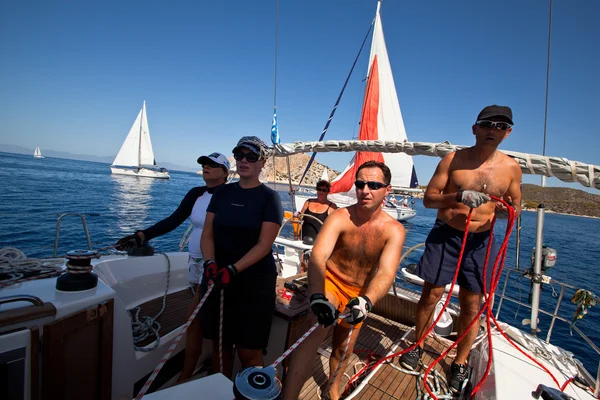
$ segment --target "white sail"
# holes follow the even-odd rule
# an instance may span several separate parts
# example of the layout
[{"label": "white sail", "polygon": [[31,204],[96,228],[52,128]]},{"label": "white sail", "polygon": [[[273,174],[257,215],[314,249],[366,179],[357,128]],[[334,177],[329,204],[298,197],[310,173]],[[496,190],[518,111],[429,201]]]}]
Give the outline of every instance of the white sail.
[{"label": "white sail", "polygon": [[[376,55],[378,59],[379,81],[379,104],[377,118],[377,128],[378,140],[393,141],[408,141],[407,136],[401,112],[391,67],[388,56],[380,15],[380,8],[381,2],[378,2],[369,64],[370,69]],[[413,161],[411,157],[403,153],[389,154],[383,154],[384,162],[392,172],[392,179],[391,183],[393,187],[411,187],[413,174]]]},{"label": "white sail", "polygon": [[155,165],[155,159],[152,146],[149,130],[147,115],[145,105],[145,101],[142,110],[141,128],[140,133],[141,137],[140,142],[140,165],[149,166]]},{"label": "white sail", "polygon": [[323,173],[321,177],[321,180],[324,180],[329,181],[328,172],[327,166],[326,168],[325,166]]},{"label": "white sail", "polygon": [[140,137],[142,126],[142,120],[145,113],[145,101],[133,124],[128,134],[112,164],[113,166],[136,167],[140,167]]},{"label": "white sail", "polygon": [[34,151],[34,157],[37,158],[44,158],[41,153],[40,146],[37,146],[35,150]]},{"label": "white sail", "polygon": [[[408,141],[401,113],[384,37],[380,15],[380,2],[378,2],[370,53],[368,78],[363,105],[359,135],[359,140],[384,140],[401,142]],[[353,182],[358,166],[369,160],[383,161],[390,169],[392,173],[392,179],[391,183],[393,187],[413,187],[417,184],[412,158],[406,154],[398,153],[393,154],[371,153],[357,153],[343,173],[338,176],[332,183],[332,193],[337,193],[352,197],[354,193]]]}]

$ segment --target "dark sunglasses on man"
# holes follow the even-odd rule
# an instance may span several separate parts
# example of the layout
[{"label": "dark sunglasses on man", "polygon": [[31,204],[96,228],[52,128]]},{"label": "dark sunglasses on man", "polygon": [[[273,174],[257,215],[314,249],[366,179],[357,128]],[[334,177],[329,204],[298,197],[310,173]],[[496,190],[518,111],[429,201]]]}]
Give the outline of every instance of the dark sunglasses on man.
[{"label": "dark sunglasses on man", "polygon": [[389,186],[389,184],[385,184],[380,182],[374,181],[370,181],[356,180],[354,183],[356,187],[360,190],[364,190],[365,184],[371,190],[378,190]]},{"label": "dark sunglasses on man", "polygon": [[480,120],[476,122],[476,124],[485,128],[494,128],[498,130],[507,130],[512,127],[512,125],[508,123],[504,122],[498,122],[486,120]]},{"label": "dark sunglasses on man", "polygon": [[241,161],[245,158],[249,163],[253,163],[257,162],[260,158],[257,154],[253,153],[244,153],[240,152],[238,153],[234,153],[233,156],[236,161]]},{"label": "dark sunglasses on man", "polygon": [[315,189],[319,192],[323,192],[327,193],[330,191],[327,188],[323,187],[318,187]]}]

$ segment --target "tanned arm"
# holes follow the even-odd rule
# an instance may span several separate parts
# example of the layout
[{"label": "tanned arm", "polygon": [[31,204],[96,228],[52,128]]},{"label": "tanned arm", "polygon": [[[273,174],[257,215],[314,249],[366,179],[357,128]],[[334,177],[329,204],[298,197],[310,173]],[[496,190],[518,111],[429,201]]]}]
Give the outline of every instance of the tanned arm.
[{"label": "tanned arm", "polygon": [[235,267],[239,273],[250,266],[255,264],[271,252],[273,243],[276,238],[280,228],[280,224],[265,221],[261,223],[261,228],[259,238],[257,244],[250,249],[241,259],[234,263]]},{"label": "tanned arm", "polygon": [[374,304],[386,294],[393,283],[396,273],[404,244],[405,236],[405,229],[399,222],[395,221],[389,225],[393,225],[393,229],[387,230],[390,234],[386,241],[380,257],[379,264],[375,273],[364,293],[371,301]]},{"label": "tanned arm", "polygon": [[520,166],[516,161],[511,159],[511,170],[513,173],[513,178],[509,187],[503,198],[507,201],[511,201],[518,217],[521,213],[521,201],[522,197],[521,190],[522,172]]},{"label": "tanned arm", "polygon": [[205,260],[214,260],[215,254],[214,238],[213,223],[215,214],[211,212],[207,212],[206,215],[200,242],[202,254]]},{"label": "tanned arm", "polygon": [[442,193],[447,184],[449,177],[449,172],[451,163],[456,153],[454,152],[445,156],[438,165],[435,172],[428,185],[424,196],[423,203],[426,208],[433,208],[437,209],[444,208],[457,204],[457,193]]},{"label": "tanned arm", "polygon": [[308,265],[308,278],[310,295],[317,293],[325,293],[325,279],[326,263],[333,251],[344,226],[346,219],[344,214],[349,211],[342,209],[334,212],[328,216],[317,236]]}]

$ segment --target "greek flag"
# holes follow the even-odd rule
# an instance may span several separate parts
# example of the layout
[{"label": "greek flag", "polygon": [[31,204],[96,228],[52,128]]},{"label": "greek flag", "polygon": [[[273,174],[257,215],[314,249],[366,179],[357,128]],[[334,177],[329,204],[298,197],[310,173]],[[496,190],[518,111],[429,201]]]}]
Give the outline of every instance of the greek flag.
[{"label": "greek flag", "polygon": [[278,127],[276,111],[276,107],[274,107],[273,119],[272,123],[271,134],[271,140],[273,144],[280,144],[280,139],[278,131]]}]

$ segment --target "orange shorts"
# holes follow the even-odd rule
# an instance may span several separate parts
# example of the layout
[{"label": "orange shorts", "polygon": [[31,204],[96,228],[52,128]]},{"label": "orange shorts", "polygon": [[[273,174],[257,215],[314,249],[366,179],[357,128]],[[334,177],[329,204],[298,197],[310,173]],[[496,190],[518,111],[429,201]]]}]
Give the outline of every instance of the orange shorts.
[{"label": "orange shorts", "polygon": [[[351,298],[358,297],[361,291],[361,288],[348,285],[340,280],[340,279],[328,270],[326,270],[325,287],[326,297],[333,296],[338,304],[337,309],[341,314],[345,309],[347,304]],[[344,321],[339,324],[345,327],[349,327],[351,326]],[[362,324],[362,322],[355,325],[355,328],[359,328]]]}]

